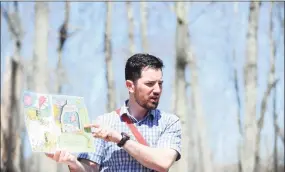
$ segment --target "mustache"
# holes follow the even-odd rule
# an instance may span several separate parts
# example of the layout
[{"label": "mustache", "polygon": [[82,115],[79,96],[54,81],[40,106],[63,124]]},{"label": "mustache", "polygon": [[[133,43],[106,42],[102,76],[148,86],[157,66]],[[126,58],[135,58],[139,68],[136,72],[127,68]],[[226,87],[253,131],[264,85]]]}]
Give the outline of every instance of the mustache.
[{"label": "mustache", "polygon": [[159,99],[161,97],[159,96],[150,96],[150,99]]}]

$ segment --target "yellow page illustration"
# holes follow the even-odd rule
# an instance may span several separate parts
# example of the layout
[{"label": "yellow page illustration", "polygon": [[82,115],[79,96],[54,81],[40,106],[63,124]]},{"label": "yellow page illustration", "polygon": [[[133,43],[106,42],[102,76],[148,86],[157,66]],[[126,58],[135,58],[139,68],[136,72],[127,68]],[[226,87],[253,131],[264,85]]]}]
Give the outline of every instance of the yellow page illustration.
[{"label": "yellow page illustration", "polygon": [[84,125],[89,123],[89,118],[87,110],[84,102],[84,98],[80,97],[63,95],[53,95],[43,94],[27,91],[25,91],[23,95],[25,121],[30,142],[31,143],[32,151],[37,152],[53,152],[57,149],[64,149],[70,152],[94,152],[93,139],[91,132],[84,129]]}]

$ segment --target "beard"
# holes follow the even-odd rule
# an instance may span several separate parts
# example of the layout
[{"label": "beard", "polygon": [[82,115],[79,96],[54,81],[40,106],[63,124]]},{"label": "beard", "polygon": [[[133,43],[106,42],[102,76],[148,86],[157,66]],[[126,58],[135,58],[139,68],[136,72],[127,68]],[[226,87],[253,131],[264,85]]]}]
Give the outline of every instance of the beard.
[{"label": "beard", "polygon": [[145,98],[137,93],[138,92],[135,92],[134,97],[135,101],[142,107],[147,110],[152,110],[156,109],[159,103],[159,97],[156,99],[158,100],[152,101],[151,96],[149,98]]}]

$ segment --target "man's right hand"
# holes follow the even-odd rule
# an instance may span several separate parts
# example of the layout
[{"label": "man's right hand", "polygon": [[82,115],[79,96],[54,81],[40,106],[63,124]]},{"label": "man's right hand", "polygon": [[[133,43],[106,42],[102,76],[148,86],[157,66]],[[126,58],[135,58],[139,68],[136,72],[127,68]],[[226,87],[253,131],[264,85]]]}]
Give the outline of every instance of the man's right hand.
[{"label": "man's right hand", "polygon": [[46,156],[57,162],[65,164],[70,166],[70,167],[75,169],[78,168],[77,158],[75,156],[68,152],[63,150],[59,150],[54,153],[46,153]]}]

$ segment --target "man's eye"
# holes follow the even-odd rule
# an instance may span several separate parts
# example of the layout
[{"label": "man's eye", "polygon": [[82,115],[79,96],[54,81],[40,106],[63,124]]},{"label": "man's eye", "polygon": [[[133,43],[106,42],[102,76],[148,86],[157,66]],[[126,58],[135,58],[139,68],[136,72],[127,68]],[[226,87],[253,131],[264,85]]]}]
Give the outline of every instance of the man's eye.
[{"label": "man's eye", "polygon": [[147,86],[153,86],[155,84],[151,83],[146,83]]}]

